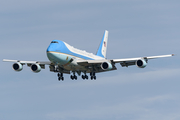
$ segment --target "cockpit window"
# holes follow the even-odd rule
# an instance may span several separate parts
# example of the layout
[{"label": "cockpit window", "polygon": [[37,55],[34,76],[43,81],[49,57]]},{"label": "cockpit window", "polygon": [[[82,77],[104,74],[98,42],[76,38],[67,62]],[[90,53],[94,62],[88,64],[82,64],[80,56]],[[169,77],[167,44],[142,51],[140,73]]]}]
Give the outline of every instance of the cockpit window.
[{"label": "cockpit window", "polygon": [[57,41],[53,41],[50,43],[59,43]]}]

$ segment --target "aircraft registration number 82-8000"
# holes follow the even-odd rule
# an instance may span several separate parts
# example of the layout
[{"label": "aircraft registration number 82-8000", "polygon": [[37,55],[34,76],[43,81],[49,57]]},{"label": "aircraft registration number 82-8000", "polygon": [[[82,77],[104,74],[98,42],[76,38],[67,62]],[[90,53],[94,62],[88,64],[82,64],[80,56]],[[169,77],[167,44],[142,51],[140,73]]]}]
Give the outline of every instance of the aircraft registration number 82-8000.
[{"label": "aircraft registration number 82-8000", "polygon": [[48,65],[51,72],[57,72],[58,74],[58,80],[64,80],[63,74],[71,74],[70,77],[73,80],[77,80],[77,76],[75,75],[81,75],[82,79],[88,79],[88,77],[87,73],[91,74],[90,75],[90,79],[92,80],[96,80],[96,73],[104,72],[108,71],[115,70],[117,69],[115,65],[117,63],[121,63],[119,64],[123,67],[127,67],[133,65],[135,65],[140,68],[145,68],[147,65],[148,60],[157,58],[168,57],[174,56],[174,54],[156,56],[144,57],[131,58],[123,59],[106,59],[106,54],[108,38],[108,32],[106,29],[96,55],[88,52],[77,49],[62,41],[58,40],[54,40],[52,41],[47,49],[47,56],[49,60],[50,61],[27,61],[15,60],[3,59],[3,61],[10,62],[15,62],[12,66],[13,70],[17,71],[21,71],[23,69],[23,65],[27,64],[27,66],[29,66],[33,72],[37,73],[41,71],[41,69],[45,69],[45,65]]}]

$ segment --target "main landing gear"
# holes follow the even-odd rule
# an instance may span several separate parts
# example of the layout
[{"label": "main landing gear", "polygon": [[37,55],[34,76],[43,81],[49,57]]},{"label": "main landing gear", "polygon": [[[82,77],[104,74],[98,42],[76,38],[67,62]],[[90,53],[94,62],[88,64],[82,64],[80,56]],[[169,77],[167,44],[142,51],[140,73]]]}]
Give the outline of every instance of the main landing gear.
[{"label": "main landing gear", "polygon": [[92,81],[93,79],[96,80],[96,77],[95,72],[91,72],[90,74],[91,78]]},{"label": "main landing gear", "polygon": [[63,73],[58,73],[58,78],[59,82],[61,79],[63,81],[64,80]]},{"label": "main landing gear", "polygon": [[88,76],[85,74],[86,75],[82,75],[82,79],[85,80],[83,79],[88,79]]},{"label": "main landing gear", "polygon": [[[94,80],[92,79],[96,80],[96,77],[95,72],[91,72],[90,75],[91,80]],[[84,76],[83,74],[82,77],[83,80],[86,79],[88,80],[88,75],[87,77],[86,72]]]},{"label": "main landing gear", "polygon": [[[59,73],[57,74],[59,82],[61,79],[63,81],[64,80],[63,73]],[[93,79],[96,80],[96,77],[95,72],[91,72],[90,75],[90,79],[93,80]],[[77,80],[77,75],[76,77],[75,72],[72,73],[74,74],[69,77],[73,80]],[[88,75],[87,77],[86,72],[84,76],[83,74],[82,77],[83,80],[87,79],[88,81]]]},{"label": "main landing gear", "polygon": [[73,79],[77,80],[77,75],[76,77],[75,72],[72,73],[74,74],[69,77],[73,80],[75,80]]}]

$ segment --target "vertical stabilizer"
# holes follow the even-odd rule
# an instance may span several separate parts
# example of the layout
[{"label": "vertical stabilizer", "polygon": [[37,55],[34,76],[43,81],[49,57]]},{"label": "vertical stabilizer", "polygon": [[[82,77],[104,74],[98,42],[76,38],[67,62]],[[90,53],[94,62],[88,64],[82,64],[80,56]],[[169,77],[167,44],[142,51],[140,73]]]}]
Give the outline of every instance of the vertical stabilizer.
[{"label": "vertical stabilizer", "polygon": [[108,39],[108,32],[109,31],[105,30],[102,40],[99,47],[96,55],[101,57],[106,58],[107,45]]}]

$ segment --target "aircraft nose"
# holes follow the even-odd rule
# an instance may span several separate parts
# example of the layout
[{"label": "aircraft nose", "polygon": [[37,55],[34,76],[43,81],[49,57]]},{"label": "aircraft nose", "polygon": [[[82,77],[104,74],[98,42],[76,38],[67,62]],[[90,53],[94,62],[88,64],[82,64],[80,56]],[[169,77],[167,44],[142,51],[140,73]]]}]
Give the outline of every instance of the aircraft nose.
[{"label": "aircraft nose", "polygon": [[54,51],[54,47],[51,45],[49,45],[48,49],[47,47],[47,52]]},{"label": "aircraft nose", "polygon": [[48,47],[47,50],[48,53],[50,51],[50,47]]},{"label": "aircraft nose", "polygon": [[48,48],[47,47],[47,52],[55,51],[59,49],[60,47],[60,46],[56,41],[52,41]]}]

